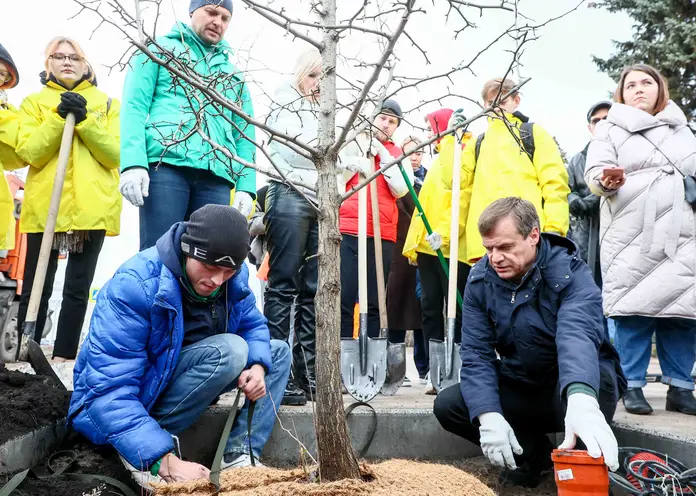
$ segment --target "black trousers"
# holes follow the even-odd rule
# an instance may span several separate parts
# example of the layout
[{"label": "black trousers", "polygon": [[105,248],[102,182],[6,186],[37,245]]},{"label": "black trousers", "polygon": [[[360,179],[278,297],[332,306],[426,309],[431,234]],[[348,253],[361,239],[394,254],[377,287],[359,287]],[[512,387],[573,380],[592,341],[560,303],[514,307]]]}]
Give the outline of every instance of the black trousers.
[{"label": "black trousers", "polygon": [[[564,431],[565,403],[560,400],[558,386],[541,387],[508,378],[498,375],[500,401],[504,416],[514,431],[517,438],[524,451],[522,457],[516,457],[521,464],[528,460],[533,463],[543,457],[548,457],[552,447],[545,434]],[[480,444],[478,419],[471,423],[469,411],[460,390],[460,384],[449,387],[440,392],[434,403],[434,413],[443,428],[476,444]],[[618,397],[616,378],[602,375],[598,403],[607,422],[611,422],[615,413]]]},{"label": "black trousers", "polygon": [[[344,234],[342,240],[340,248],[341,264],[340,268],[341,280],[341,338],[349,338],[353,337],[354,309],[358,296],[358,237]],[[379,337],[380,328],[374,245],[374,238],[368,238],[367,242],[368,326],[368,336],[372,338]],[[391,263],[394,242],[382,240],[382,253],[384,278],[386,282]]]},{"label": "black trousers", "polygon": [[[429,351],[429,343],[431,339],[444,341],[446,304],[447,300],[448,279],[437,256],[418,253],[417,260],[421,281],[421,287],[422,327],[425,339],[426,347]],[[458,262],[457,285],[459,292],[463,297],[470,268],[466,263]],[[457,304],[455,343],[460,344],[462,324],[461,317],[461,307]],[[448,264],[450,261],[445,259]]]},{"label": "black trousers", "polygon": [[318,221],[316,212],[309,203],[292,188],[275,182],[271,182],[266,197],[266,213],[264,218],[269,259],[268,283],[265,292],[264,313],[267,319],[271,338],[288,342],[290,331],[290,321],[293,302],[296,306],[294,326],[296,339],[298,344],[293,350],[295,370],[302,376],[309,370],[310,375],[314,375],[315,349],[315,311],[314,298],[317,290],[318,268],[317,252],[318,248]]},{"label": "black trousers", "polygon": [[[89,299],[89,292],[93,279],[98,259],[105,237],[105,231],[90,231],[89,239],[85,241],[82,253],[69,253],[63,290],[63,298],[58,322],[57,335],[52,356],[70,359],[75,359]],[[43,233],[28,233],[27,238],[27,247],[24,278],[18,313],[18,328],[21,332],[25,320],[37,265]],[[43,329],[45,324],[49,300],[52,293],[59,253],[52,249],[49,261],[38,314],[34,339],[40,343]]]}]

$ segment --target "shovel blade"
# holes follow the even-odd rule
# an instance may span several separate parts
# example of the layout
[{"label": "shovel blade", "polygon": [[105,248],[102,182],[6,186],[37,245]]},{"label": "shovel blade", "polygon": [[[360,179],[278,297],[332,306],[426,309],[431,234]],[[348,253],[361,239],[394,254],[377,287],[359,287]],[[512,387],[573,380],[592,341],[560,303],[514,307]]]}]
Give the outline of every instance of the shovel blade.
[{"label": "shovel blade", "polygon": [[387,340],[383,338],[367,338],[366,374],[361,374],[361,357],[359,340],[345,337],[341,342],[341,374],[344,385],[350,395],[358,401],[368,402],[379,393],[386,379],[387,359]]},{"label": "shovel blade", "polygon": [[433,385],[438,392],[445,388],[459,383],[461,366],[460,345],[454,343],[452,354],[452,367],[449,375],[446,372],[446,361],[448,358],[445,342],[437,340],[430,340],[430,377]]},{"label": "shovel blade", "polygon": [[386,366],[386,377],[384,385],[382,386],[381,393],[388,396],[394,395],[402,385],[406,374],[406,350],[405,343],[397,344],[389,343],[387,347]]},{"label": "shovel blade", "polygon": [[26,338],[30,363],[37,375],[42,375],[46,376],[57,386],[63,389],[67,389],[51,366],[48,360],[37,342],[30,338]]}]

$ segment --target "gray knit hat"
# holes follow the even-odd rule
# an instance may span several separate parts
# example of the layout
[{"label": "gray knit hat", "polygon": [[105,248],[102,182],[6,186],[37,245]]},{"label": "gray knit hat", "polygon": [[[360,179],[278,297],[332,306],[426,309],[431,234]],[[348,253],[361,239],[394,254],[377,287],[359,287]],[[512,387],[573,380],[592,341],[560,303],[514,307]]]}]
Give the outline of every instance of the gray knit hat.
[{"label": "gray knit hat", "polygon": [[189,14],[191,14],[197,9],[206,5],[211,5],[218,6],[222,7],[226,9],[231,13],[233,12],[232,0],[191,0],[189,10]]}]

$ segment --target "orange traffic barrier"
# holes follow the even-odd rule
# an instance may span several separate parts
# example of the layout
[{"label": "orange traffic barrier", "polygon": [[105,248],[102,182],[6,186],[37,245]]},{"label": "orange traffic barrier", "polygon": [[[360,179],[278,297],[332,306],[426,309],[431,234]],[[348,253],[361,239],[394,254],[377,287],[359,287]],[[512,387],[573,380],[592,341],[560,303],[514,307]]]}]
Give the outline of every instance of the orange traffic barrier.
[{"label": "orange traffic barrier", "polygon": [[584,450],[561,450],[555,449],[552,454],[552,459],[554,463],[555,479],[559,496],[592,496],[599,495],[606,496],[609,491],[609,474],[603,456],[597,459],[593,458]]}]

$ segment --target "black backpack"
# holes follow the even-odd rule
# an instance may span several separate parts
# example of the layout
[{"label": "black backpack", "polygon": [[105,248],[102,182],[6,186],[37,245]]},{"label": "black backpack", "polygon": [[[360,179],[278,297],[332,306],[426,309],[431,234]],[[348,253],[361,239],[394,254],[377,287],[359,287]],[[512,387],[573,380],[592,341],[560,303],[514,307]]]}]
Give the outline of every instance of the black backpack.
[{"label": "black backpack", "polygon": [[[523,122],[520,127],[520,137],[523,149],[533,163],[533,159],[535,150],[535,146],[533,134],[533,123],[529,122]],[[477,162],[478,159],[482,142],[486,134],[484,133],[479,135],[476,141],[475,148],[475,158]]]}]

